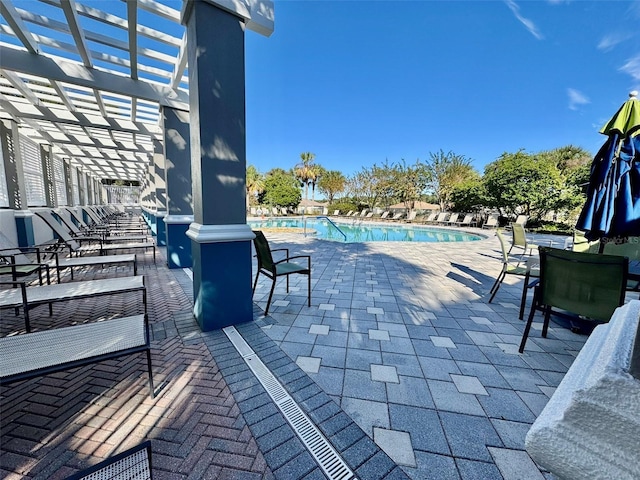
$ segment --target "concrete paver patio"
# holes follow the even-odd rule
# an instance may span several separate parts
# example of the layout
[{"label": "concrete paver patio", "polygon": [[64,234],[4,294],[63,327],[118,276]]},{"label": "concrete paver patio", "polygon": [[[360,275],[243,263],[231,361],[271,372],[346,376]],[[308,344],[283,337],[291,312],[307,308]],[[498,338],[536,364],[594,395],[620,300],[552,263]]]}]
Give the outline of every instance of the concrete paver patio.
[{"label": "concrete paver patio", "polygon": [[[524,450],[524,435],[553,393],[587,337],[552,324],[547,339],[540,338],[540,323],[535,323],[524,354],[516,353],[524,325],[517,317],[522,280],[507,278],[491,305],[487,303],[489,290],[501,266],[499,244],[490,231],[486,240],[460,243],[383,243],[343,244],[288,234],[266,234],[273,247],[290,247],[292,254],[312,255],[312,307],[306,305],[306,277],[292,277],[290,293],[285,292],[285,282],[279,280],[269,316],[262,316],[270,281],[262,276],[255,295],[254,321],[236,327],[247,343],[329,441],[358,478],[507,479],[552,478],[551,474],[539,470]],[[147,394],[144,358],[129,357],[3,387],[0,397],[1,419],[0,470],[4,478],[60,478],[147,438],[152,440],[155,478],[325,478],[321,470],[222,331],[202,333],[192,319],[192,290],[187,271],[167,269],[159,258],[155,265],[148,253],[139,266],[148,287],[149,314],[153,329],[152,355],[157,392],[155,399]],[[31,311],[34,330],[140,312],[138,295],[57,304],[52,318],[44,306]],[[23,320],[8,310],[2,311],[1,335],[22,333]],[[126,267],[113,267],[103,271],[86,270],[77,274],[77,280],[132,274]]]}]

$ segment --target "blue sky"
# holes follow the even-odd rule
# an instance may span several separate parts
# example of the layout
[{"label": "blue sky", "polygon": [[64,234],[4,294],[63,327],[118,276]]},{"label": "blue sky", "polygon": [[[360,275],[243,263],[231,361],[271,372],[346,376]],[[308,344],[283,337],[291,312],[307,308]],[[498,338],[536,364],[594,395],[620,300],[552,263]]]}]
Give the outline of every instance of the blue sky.
[{"label": "blue sky", "polygon": [[303,151],[314,152],[320,165],[350,174],[374,163],[423,160],[441,149],[468,157],[479,172],[504,152],[535,152],[573,144],[595,153],[605,138],[598,131],[635,89],[640,91],[640,1],[345,1],[275,0],[275,30],[270,38],[247,31],[246,39],[247,113],[247,161],[264,173],[273,167],[292,168]]}]

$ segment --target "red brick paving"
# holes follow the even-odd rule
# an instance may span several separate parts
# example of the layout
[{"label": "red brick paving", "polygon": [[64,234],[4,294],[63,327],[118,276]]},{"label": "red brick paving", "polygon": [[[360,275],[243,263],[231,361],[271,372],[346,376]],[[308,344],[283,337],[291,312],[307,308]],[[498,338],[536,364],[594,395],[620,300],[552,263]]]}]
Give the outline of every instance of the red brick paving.
[{"label": "red brick paving", "polygon": [[[269,478],[273,477],[216,364],[203,342],[193,335],[185,342],[179,335],[192,308],[192,301],[180,286],[173,272],[166,268],[161,253],[154,265],[151,253],[139,256],[139,274],[144,275],[148,292],[148,310],[153,332],[152,353],[153,373],[157,394],[153,399],[149,395],[144,355],[130,356],[6,386],[0,392],[0,477],[7,479],[60,479],[147,439],[152,439],[154,479]],[[86,300],[63,302],[54,305],[54,317],[49,317],[46,305],[30,310],[33,331],[142,312],[139,292]],[[0,310],[0,335],[24,334],[24,321],[11,310]],[[74,272],[76,281],[132,274],[132,269],[119,266],[103,270],[79,269]],[[180,319],[180,328],[176,326],[175,319]],[[70,281],[67,273],[62,281]]]}]

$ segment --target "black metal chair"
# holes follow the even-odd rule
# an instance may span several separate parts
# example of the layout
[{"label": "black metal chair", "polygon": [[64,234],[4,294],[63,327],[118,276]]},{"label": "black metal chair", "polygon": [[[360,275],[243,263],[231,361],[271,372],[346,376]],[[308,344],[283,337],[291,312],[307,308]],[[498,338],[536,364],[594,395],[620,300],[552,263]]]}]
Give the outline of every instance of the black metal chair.
[{"label": "black metal chair", "polygon": [[[293,274],[302,274],[308,276],[308,306],[311,307],[311,260],[309,255],[305,255],[289,256],[289,249],[285,248],[271,250],[267,240],[262,231],[252,231],[255,235],[254,242],[258,264],[258,268],[253,287],[254,294],[258,282],[258,278],[261,273],[272,279],[272,283],[265,311],[265,316],[268,312],[275,287],[277,278],[281,276],[286,276],[286,284],[287,292],[289,292],[289,276]],[[273,260],[272,253],[278,251],[286,251],[286,257],[278,261]],[[296,259],[303,259],[307,258],[307,266],[302,265],[289,261]]]},{"label": "black metal chair", "polygon": [[534,298],[518,352],[523,352],[536,309],[543,309],[544,315],[542,337],[546,337],[551,313],[583,321],[587,319],[596,323],[605,323],[609,321],[615,309],[624,304],[628,273],[628,258],[620,256],[575,252],[547,247],[539,247],[540,257],[540,278],[534,292]]}]

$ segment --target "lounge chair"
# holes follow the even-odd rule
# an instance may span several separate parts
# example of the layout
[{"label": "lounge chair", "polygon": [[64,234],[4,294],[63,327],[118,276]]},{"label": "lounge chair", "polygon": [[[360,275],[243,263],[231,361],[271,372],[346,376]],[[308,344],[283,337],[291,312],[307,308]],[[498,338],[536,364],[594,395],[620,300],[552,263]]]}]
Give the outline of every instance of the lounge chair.
[{"label": "lounge chair", "polygon": [[397,212],[399,213],[395,213],[391,219],[393,221],[398,221],[402,219],[402,217],[406,214],[403,212]]},{"label": "lounge chair", "polygon": [[474,214],[465,214],[463,220],[456,222],[456,226],[460,227],[471,226],[476,226],[477,224],[474,219]]},{"label": "lounge chair", "polygon": [[[33,212],[46,223],[58,237],[59,241],[63,243],[73,253],[80,255],[84,253],[99,251],[101,256],[119,250],[142,249],[146,250],[152,248],[153,254],[154,264],[156,259],[156,245],[151,241],[147,242],[129,243],[103,243],[99,245],[80,245],[60,223],[51,216],[41,211],[37,210]],[[109,263],[108,261],[103,263]]]},{"label": "lounge chair", "polygon": [[482,226],[483,230],[485,228],[498,228],[499,226],[499,217],[496,213],[491,215],[490,214],[486,221]]},{"label": "lounge chair", "polygon": [[70,208],[60,208],[53,211],[69,228],[72,233],[76,230],[79,234],[90,235],[99,235],[104,238],[110,236],[116,236],[120,237],[124,235],[131,235],[132,233],[145,234],[148,232],[148,227],[145,225],[130,226],[105,224],[94,224],[91,226],[84,222],[83,218]]},{"label": "lounge chair", "polygon": [[446,225],[457,225],[459,216],[461,214],[457,213],[452,213],[448,219],[443,223]]},{"label": "lounge chair", "polygon": [[353,215],[354,213],[354,211],[353,210],[349,210],[345,215],[347,217],[349,217]]},{"label": "lounge chair", "polygon": [[449,212],[440,212],[434,221],[435,224],[439,224],[441,225],[446,223]]},{"label": "lounge chair", "polygon": [[413,223],[411,222],[415,221],[417,215],[417,211],[416,210],[412,210],[414,211],[411,211],[405,221],[408,223]]},{"label": "lounge chair", "polygon": [[388,215],[389,217],[390,212],[388,211],[384,211],[381,216],[380,219],[387,219]]},{"label": "lounge chair", "polygon": [[370,212],[366,214],[365,218],[372,218],[374,214],[373,210],[372,212],[371,210]]},{"label": "lounge chair", "polygon": [[340,210],[334,210],[333,216],[339,216],[340,214]]},{"label": "lounge chair", "polygon": [[139,445],[108,458],[93,466],[79,472],[67,478],[66,480],[133,480],[152,480],[151,441],[145,441]]},{"label": "lounge chair", "polygon": [[122,293],[141,291],[145,314],[147,310],[146,289],[143,276],[135,276],[131,277],[123,277],[57,284],[27,287],[25,282],[0,282],[2,284],[20,288],[12,288],[0,289],[0,308],[12,308],[16,309],[23,308],[24,312],[26,332],[30,332],[29,310],[40,305],[49,304],[50,315],[52,315],[52,304],[56,302]]},{"label": "lounge chair", "polygon": [[[269,295],[265,311],[265,315],[267,315],[275,288],[277,278],[281,276],[286,276],[286,285],[287,293],[289,290],[289,275],[294,274],[300,274],[307,275],[308,279],[308,306],[311,307],[311,261],[310,256],[306,255],[289,256],[289,249],[285,248],[271,250],[267,240],[262,231],[257,230],[252,232],[255,234],[254,243],[258,262],[258,266],[253,289],[254,294],[257,286],[259,275],[263,274],[272,280],[272,284]],[[278,261],[273,261],[272,252],[285,251],[286,257]],[[306,259],[307,265],[305,266],[289,261],[297,259]]]},{"label": "lounge chair", "polygon": [[429,224],[434,222],[438,214],[437,212],[432,212],[428,214],[426,218],[424,218],[422,223]]},{"label": "lounge chair", "polygon": [[524,278],[524,282],[519,312],[519,318],[523,319],[527,290],[535,285],[539,276],[539,268],[537,264],[524,261],[520,259],[515,263],[510,260],[505,241],[500,229],[496,233],[500,243],[502,256],[502,268],[500,273],[496,279],[490,291],[491,295],[488,303],[491,303],[498,291],[506,275],[515,275]]},{"label": "lounge chair", "polygon": [[[146,314],[127,317],[115,318],[100,322],[89,323],[0,338],[0,386],[11,383],[41,376],[140,352],[146,352],[150,394],[154,397],[148,318]],[[128,478],[143,478],[138,476]]]},{"label": "lounge chair", "polygon": [[594,323],[605,323],[609,321],[615,309],[624,304],[626,287],[628,278],[628,258],[612,255],[596,255],[546,247],[540,247],[540,278],[534,294],[534,298],[518,352],[523,353],[536,309],[542,309],[544,313],[542,336],[546,338],[551,314],[567,317],[572,321],[573,329],[580,329],[576,325],[584,323],[585,319],[589,319]]}]

